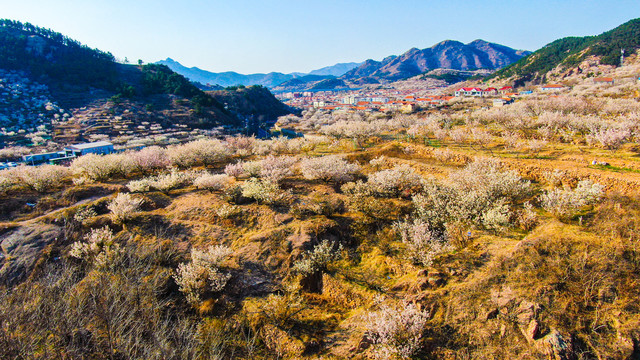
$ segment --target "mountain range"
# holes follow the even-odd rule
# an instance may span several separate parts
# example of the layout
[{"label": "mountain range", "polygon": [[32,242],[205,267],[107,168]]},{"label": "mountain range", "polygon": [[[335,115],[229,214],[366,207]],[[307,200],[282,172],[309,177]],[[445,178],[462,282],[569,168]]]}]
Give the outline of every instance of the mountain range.
[{"label": "mountain range", "polygon": [[341,76],[342,79],[354,81],[360,79],[366,78],[379,81],[392,81],[404,79],[427,72],[431,70],[440,68],[462,70],[488,69],[493,70],[501,68],[519,60],[531,52],[519,50],[481,40],[476,40],[466,45],[458,41],[447,40],[425,49],[412,48],[400,56],[389,56],[381,61],[367,60],[360,66],[353,69]]},{"label": "mountain range", "polygon": [[531,52],[510,48],[506,46],[479,40],[464,44],[458,41],[447,40],[425,49],[412,48],[400,56],[392,55],[378,61],[370,59],[360,63],[342,63],[312,71],[308,74],[298,73],[285,74],[274,72],[263,74],[253,74],[245,75],[234,72],[213,73],[196,67],[189,68],[170,58],[157,62],[168,66],[174,71],[194,81],[206,84],[215,84],[223,86],[238,85],[261,85],[280,90],[295,90],[341,88],[371,83],[381,83],[399,80],[422,74],[431,70],[441,68],[460,70],[488,69],[493,70],[499,69],[519,60]]}]

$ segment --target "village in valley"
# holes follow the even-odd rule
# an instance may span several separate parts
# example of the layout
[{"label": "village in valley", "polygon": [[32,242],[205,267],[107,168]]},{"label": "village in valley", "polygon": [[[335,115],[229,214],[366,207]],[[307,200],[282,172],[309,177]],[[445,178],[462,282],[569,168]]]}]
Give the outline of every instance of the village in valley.
[{"label": "village in valley", "polygon": [[[388,86],[349,90],[336,90],[285,92],[275,94],[277,98],[292,107],[302,109],[315,109],[333,112],[393,112],[412,113],[418,110],[446,107],[457,101],[467,98],[481,98],[486,100],[485,106],[499,107],[513,103],[517,99],[536,93],[545,95],[553,96],[570,91],[572,87],[568,85],[550,83],[545,85],[516,88],[510,85],[499,87],[459,86],[445,86],[407,89]],[[590,78],[585,84],[602,85],[614,85],[615,80],[611,77]],[[635,82],[635,77],[630,78]]]}]

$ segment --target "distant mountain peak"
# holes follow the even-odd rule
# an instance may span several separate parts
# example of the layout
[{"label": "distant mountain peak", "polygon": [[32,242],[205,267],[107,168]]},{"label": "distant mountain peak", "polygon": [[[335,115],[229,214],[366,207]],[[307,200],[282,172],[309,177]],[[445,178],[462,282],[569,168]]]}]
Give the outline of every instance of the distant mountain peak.
[{"label": "distant mountain peak", "polygon": [[454,40],[448,40],[445,40],[438,43],[431,47],[433,48],[445,46],[457,46],[464,45],[462,42]]},{"label": "distant mountain peak", "polygon": [[472,41],[467,45],[475,44],[479,44],[477,43],[484,44],[489,44],[491,43],[484,40],[480,39],[477,39]]}]

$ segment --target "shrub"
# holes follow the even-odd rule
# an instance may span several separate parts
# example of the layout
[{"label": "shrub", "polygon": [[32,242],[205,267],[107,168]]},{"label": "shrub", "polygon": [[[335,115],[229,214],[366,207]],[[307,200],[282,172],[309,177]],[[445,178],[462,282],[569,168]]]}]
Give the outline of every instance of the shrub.
[{"label": "shrub", "polygon": [[309,180],[313,180],[320,179],[328,182],[333,181],[339,183],[349,181],[353,179],[355,174],[360,170],[360,166],[358,164],[350,163],[338,156],[322,156],[324,157],[312,158],[307,158],[300,163],[300,168],[304,177]]},{"label": "shrub", "polygon": [[581,180],[574,190],[568,188],[551,190],[540,196],[540,200],[543,208],[557,217],[566,219],[571,217],[582,207],[595,204],[602,197],[604,187],[589,180]]},{"label": "shrub", "polygon": [[382,303],[378,311],[370,312],[367,317],[366,323],[368,336],[376,347],[374,353],[377,359],[390,359],[398,357],[405,359],[409,358],[416,354],[419,349],[426,323],[428,319],[428,313],[422,310],[414,303],[403,304],[393,307],[383,300],[378,301]]},{"label": "shrub", "polygon": [[225,174],[207,174],[202,175],[195,179],[193,184],[199,189],[206,189],[212,191],[218,191],[224,189],[231,184],[232,178]]},{"label": "shrub", "polygon": [[253,177],[258,177],[262,168],[262,166],[261,161],[250,161],[242,163],[243,172],[247,175]]},{"label": "shrub", "polygon": [[563,181],[563,179],[567,176],[566,172],[558,169],[554,169],[553,171],[547,171],[543,173],[543,177],[548,184],[554,187],[556,187],[562,185]]},{"label": "shrub", "polygon": [[521,228],[525,230],[531,230],[537,225],[538,221],[538,217],[536,213],[533,209],[533,205],[529,202],[526,202],[523,209],[518,213],[517,221]]},{"label": "shrub", "polygon": [[446,231],[436,230],[432,229],[428,223],[418,219],[411,221],[398,222],[393,226],[399,234],[403,243],[407,244],[408,250],[408,255],[412,260],[425,266],[431,265],[436,256],[454,249],[448,242]]},{"label": "shrub", "polygon": [[74,220],[81,223],[93,217],[97,216],[97,214],[95,210],[94,210],[92,206],[86,206],[77,210],[75,214],[74,215]]},{"label": "shrub", "polygon": [[445,229],[445,224],[454,222],[469,225],[473,224],[495,230],[505,224],[510,216],[508,204],[525,197],[530,193],[530,182],[522,180],[520,176],[514,171],[507,171],[501,170],[496,160],[476,160],[460,171],[451,174],[447,183],[439,183],[435,181],[424,181],[424,193],[413,197],[413,203],[416,210],[416,216],[426,222],[434,229]]},{"label": "shrub", "polygon": [[139,211],[141,204],[142,206],[143,200],[141,199],[135,198],[129,194],[120,193],[108,204],[108,208],[111,212],[112,220],[116,223],[122,223],[128,220],[135,212]]},{"label": "shrub", "polygon": [[239,206],[232,205],[228,204],[223,204],[215,210],[216,213],[219,218],[223,219],[227,219],[232,218],[242,213],[242,208]]},{"label": "shrub", "polygon": [[137,180],[133,180],[131,181],[126,185],[130,192],[146,192],[150,190],[151,188],[151,182],[152,182],[150,178],[142,178],[144,179]]},{"label": "shrub", "polygon": [[358,196],[372,196],[373,192],[371,186],[367,183],[366,183],[361,180],[356,180],[358,181],[345,183],[341,187],[341,191],[348,195],[360,197]]},{"label": "shrub", "polygon": [[11,174],[10,170],[3,170],[1,171],[0,172],[0,193],[6,193],[9,189],[15,185],[16,185],[16,181],[15,180]]},{"label": "shrub", "polygon": [[144,192],[152,190],[156,190],[165,192],[167,191],[185,186],[191,183],[196,175],[196,173],[188,171],[186,172],[180,172],[173,168],[170,173],[148,177],[138,180],[131,181],[127,184],[127,188],[132,192]]},{"label": "shrub", "polygon": [[367,183],[375,193],[385,196],[398,196],[396,195],[408,196],[420,189],[422,178],[409,166],[404,164],[396,166],[392,169],[382,170],[370,175]]},{"label": "shrub", "polygon": [[69,255],[73,257],[84,261],[97,267],[105,267],[113,264],[123,252],[119,244],[114,242],[112,230],[106,226],[99,229],[92,229],[91,232],[84,237],[84,241],[78,241],[73,244],[71,249]]},{"label": "shrub", "polygon": [[225,274],[220,272],[220,266],[229,256],[232,252],[230,248],[222,245],[211,246],[205,251],[194,249],[191,252],[191,262],[180,264],[174,277],[179,289],[186,297],[188,302],[194,305],[198,303],[202,294],[207,291],[214,292],[219,292],[224,288],[230,277],[230,274]]},{"label": "shrub", "polygon": [[342,250],[342,245],[335,246],[335,244],[325,239],[319,244],[315,246],[313,250],[305,253],[302,258],[294,263],[293,270],[298,273],[305,275],[310,275],[317,272],[325,271],[328,264],[338,259]]},{"label": "shrub", "polygon": [[243,164],[240,160],[240,162],[233,164],[227,164],[224,170],[225,174],[238,178],[243,176],[246,174],[244,170]]},{"label": "shrub", "polygon": [[256,200],[260,203],[269,204],[273,204],[279,201],[282,197],[283,193],[276,183],[266,179],[259,179],[253,178],[248,180],[241,185],[242,192],[242,196]]},{"label": "shrub", "polygon": [[511,216],[509,207],[503,200],[489,207],[482,212],[480,220],[484,228],[492,230],[497,231],[509,225]]},{"label": "shrub", "polygon": [[380,156],[375,158],[369,161],[369,164],[375,168],[377,170],[379,170],[387,166],[389,161],[388,160],[384,155],[382,155]]},{"label": "shrub", "polygon": [[157,190],[166,192],[167,191],[185,186],[191,183],[196,175],[192,172],[180,172],[173,168],[170,173],[166,174],[160,175],[154,178],[150,184],[151,187]]}]

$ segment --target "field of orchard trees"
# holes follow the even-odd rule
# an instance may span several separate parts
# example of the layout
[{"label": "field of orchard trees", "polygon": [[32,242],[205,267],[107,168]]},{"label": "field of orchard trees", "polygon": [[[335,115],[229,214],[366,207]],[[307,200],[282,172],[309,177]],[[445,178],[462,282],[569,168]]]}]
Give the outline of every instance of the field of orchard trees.
[{"label": "field of orchard trees", "polygon": [[621,359],[638,357],[640,338],[640,206],[637,199],[640,186],[640,103],[629,97],[629,85],[606,92],[571,94],[555,97],[532,97],[501,108],[484,108],[476,100],[460,101],[447,109],[409,115],[309,112],[279,118],[278,126],[306,134],[303,138],[261,140],[249,137],[206,138],[167,147],[152,146],[132,153],[81,156],[68,166],[19,167],[0,172],[0,290],[0,358],[183,359],[343,359],[407,359],[414,358],[465,359]]}]

